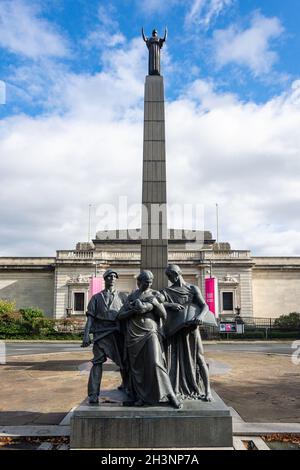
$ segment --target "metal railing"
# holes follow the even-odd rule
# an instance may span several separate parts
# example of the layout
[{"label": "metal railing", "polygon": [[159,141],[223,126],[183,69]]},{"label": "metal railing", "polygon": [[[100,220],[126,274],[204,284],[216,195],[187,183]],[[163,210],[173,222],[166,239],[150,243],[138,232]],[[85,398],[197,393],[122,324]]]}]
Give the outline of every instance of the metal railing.
[{"label": "metal railing", "polygon": [[[245,329],[244,334],[239,335],[234,333],[220,334],[218,326],[201,326],[200,329],[202,338],[207,340],[214,339],[243,339],[243,337],[257,339],[270,339],[280,337],[280,338],[300,337],[300,324],[298,328],[288,328],[276,325],[276,319],[270,318],[242,317],[238,319],[244,321]],[[80,319],[71,316],[67,319],[57,321],[56,325],[57,332],[63,334],[69,333],[78,334],[83,334],[86,320],[84,316]]]},{"label": "metal railing", "polygon": [[201,327],[203,333],[203,337],[207,339],[228,339],[246,338],[261,339],[283,338],[300,337],[300,325],[293,327],[284,326],[278,323],[276,318],[264,317],[244,317],[240,316],[234,317],[235,316],[230,317],[222,317],[221,321],[225,323],[235,321],[244,323],[244,334],[229,333],[220,335],[218,327],[204,326]]}]

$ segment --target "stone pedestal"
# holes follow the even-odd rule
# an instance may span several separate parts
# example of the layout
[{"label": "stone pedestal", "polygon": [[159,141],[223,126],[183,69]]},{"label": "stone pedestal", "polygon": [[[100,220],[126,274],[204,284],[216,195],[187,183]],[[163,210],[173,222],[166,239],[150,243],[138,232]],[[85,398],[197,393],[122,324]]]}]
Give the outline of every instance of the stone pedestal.
[{"label": "stone pedestal", "polygon": [[123,407],[118,404],[94,406],[82,405],[75,410],[71,421],[71,449],[123,449],[138,448],[142,449],[153,448],[224,448],[232,447],[232,419],[229,409],[217,395],[213,393],[214,401],[209,403],[198,400],[186,400],[181,410],[174,409],[169,406],[145,407]]},{"label": "stone pedestal", "polygon": [[141,259],[141,269],[152,270],[154,277],[153,289],[160,289],[165,285],[166,281],[164,273],[168,260],[168,248],[166,202],[166,168],[165,145],[164,89],[163,76],[146,76],[145,88],[144,115],[143,169],[142,205],[143,203],[142,216]]}]

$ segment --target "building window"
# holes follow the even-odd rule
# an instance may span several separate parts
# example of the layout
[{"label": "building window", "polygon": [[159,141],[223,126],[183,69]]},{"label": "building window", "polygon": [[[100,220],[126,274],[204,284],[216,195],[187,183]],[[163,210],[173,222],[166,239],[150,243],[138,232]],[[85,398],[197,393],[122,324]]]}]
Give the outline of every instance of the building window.
[{"label": "building window", "polygon": [[233,292],[223,292],[222,295],[223,311],[233,311]]},{"label": "building window", "polygon": [[82,312],[84,311],[85,295],[83,292],[76,292],[78,293],[74,293],[74,311],[77,312]]}]

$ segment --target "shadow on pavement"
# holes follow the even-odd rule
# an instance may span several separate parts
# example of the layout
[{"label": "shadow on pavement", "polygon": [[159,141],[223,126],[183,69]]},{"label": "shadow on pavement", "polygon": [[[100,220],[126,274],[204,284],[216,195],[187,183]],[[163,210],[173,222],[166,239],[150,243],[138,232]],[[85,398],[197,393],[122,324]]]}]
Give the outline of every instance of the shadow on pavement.
[{"label": "shadow on pavement", "polygon": [[[26,369],[42,371],[67,371],[80,370],[84,360],[56,360],[46,361],[44,360],[40,362],[34,361],[17,361],[19,362],[8,361],[5,366],[5,370],[22,370]],[[115,364],[111,363],[104,363],[104,371],[118,371],[119,369]]]},{"label": "shadow on pavement", "polygon": [[7,411],[1,412],[0,410],[0,426],[11,426],[34,425],[58,425],[69,411],[63,412],[57,412],[43,413],[39,412],[17,411]]}]

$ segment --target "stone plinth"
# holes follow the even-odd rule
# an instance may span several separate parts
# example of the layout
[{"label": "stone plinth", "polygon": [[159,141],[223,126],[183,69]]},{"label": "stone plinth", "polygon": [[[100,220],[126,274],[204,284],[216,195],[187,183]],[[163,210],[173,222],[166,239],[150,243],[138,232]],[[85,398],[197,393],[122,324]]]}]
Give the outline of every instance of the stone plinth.
[{"label": "stone plinth", "polygon": [[229,409],[220,398],[214,393],[214,402],[208,403],[198,400],[185,400],[182,410],[177,410],[168,406],[146,407],[128,407],[109,405],[92,406],[82,405],[75,410],[71,421],[71,449],[114,449],[121,448],[125,449],[136,448],[191,448],[232,447],[232,420]]}]

